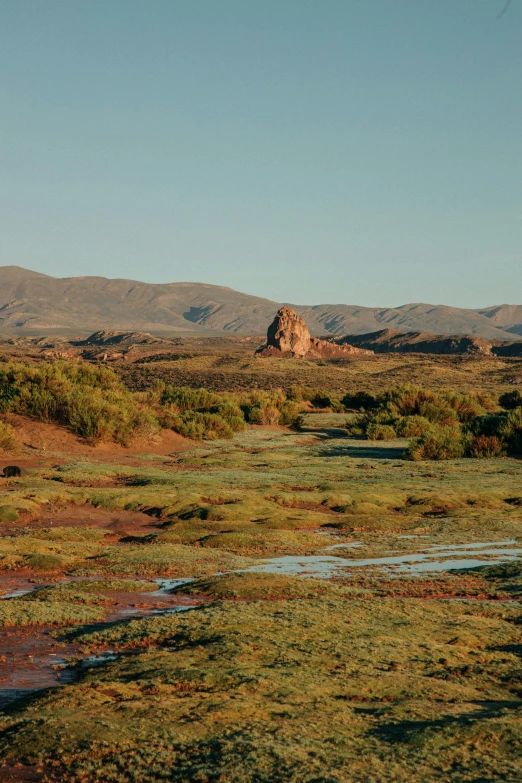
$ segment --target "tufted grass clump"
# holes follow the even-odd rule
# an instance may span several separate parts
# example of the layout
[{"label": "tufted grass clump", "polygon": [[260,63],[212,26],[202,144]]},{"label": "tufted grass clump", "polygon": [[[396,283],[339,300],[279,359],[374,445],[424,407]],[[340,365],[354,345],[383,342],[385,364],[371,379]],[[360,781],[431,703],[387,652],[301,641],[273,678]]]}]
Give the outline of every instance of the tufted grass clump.
[{"label": "tufted grass clump", "polygon": [[105,612],[103,607],[99,606],[81,604],[76,601],[45,602],[41,601],[23,601],[21,598],[0,601],[0,626],[51,625],[57,625],[62,626],[87,623],[93,622],[102,618]]},{"label": "tufted grass clump", "polygon": [[0,505],[0,523],[11,523],[17,521],[19,518],[19,513],[17,508],[11,505]]},{"label": "tufted grass clump", "polygon": [[205,596],[221,600],[245,600],[309,599],[321,596],[337,596],[343,593],[342,589],[326,581],[286,575],[270,574],[259,572],[237,572],[200,579],[176,587],[171,592],[178,594]]}]

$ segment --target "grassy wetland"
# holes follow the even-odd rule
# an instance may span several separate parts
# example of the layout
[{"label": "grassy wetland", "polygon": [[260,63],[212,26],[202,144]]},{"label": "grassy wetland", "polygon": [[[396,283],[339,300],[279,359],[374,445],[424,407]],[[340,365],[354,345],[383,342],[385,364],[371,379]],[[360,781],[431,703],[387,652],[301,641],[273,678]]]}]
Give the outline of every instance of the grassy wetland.
[{"label": "grassy wetland", "polygon": [[[498,361],[482,386],[464,383],[461,358],[455,356],[451,371],[461,379],[451,390],[425,376],[424,386],[391,381],[360,385],[372,362],[367,358],[345,366],[289,360],[286,380],[281,360],[262,359],[282,378],[277,386],[202,389],[135,369],[115,372],[85,363],[24,364],[5,361],[1,369],[2,465],[21,465],[22,475],[0,480],[0,619],[5,641],[0,667],[0,780],[70,781],[74,783],[265,781],[355,782],[518,781],[522,778],[522,461],[522,403]],[[376,357],[375,362],[404,362],[404,357]],[[343,382],[322,383],[337,373]],[[307,382],[295,383],[304,367]]]}]

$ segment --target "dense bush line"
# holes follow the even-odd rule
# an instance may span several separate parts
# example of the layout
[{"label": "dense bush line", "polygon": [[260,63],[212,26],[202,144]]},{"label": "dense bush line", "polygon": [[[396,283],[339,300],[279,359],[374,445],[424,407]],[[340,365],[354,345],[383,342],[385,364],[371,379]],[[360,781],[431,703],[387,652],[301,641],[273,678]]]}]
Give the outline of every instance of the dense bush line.
[{"label": "dense bush line", "polygon": [[[54,362],[36,366],[20,363],[6,363],[0,370],[0,414],[12,413],[66,426],[89,442],[114,441],[125,445],[135,436],[153,437],[163,429],[170,428],[189,438],[204,439],[230,438],[245,428],[247,423],[269,425],[294,425],[301,411],[300,402],[280,391],[273,392],[257,391],[236,395],[216,394],[203,389],[177,388],[159,383],[149,392],[131,393],[109,367],[91,365],[81,362]],[[18,446],[15,430],[8,422],[0,421],[0,451],[14,451]]]},{"label": "dense bush line", "polygon": [[62,423],[89,441],[112,440],[126,444],[132,435],[153,433],[159,430],[158,417],[146,406],[140,405],[135,396],[125,388],[110,369],[103,367],[95,367],[82,363],[47,363],[37,366],[22,364],[10,364],[0,370],[0,412],[12,412],[50,422]]},{"label": "dense bush line", "polygon": [[[78,362],[54,362],[35,366],[19,363],[6,363],[0,370],[0,414],[14,413],[64,425],[91,443],[112,440],[126,445],[133,436],[153,437],[163,429],[170,428],[194,440],[230,438],[250,424],[296,426],[303,411],[352,412],[352,419],[347,425],[348,434],[379,440],[389,440],[400,437],[411,438],[406,454],[409,459],[448,459],[466,456],[480,458],[522,453],[522,396],[519,391],[503,394],[498,401],[490,394],[479,391],[467,394],[448,389],[435,392],[412,385],[394,386],[377,395],[366,392],[336,394],[303,386],[292,386],[284,390],[257,390],[232,394],[211,392],[203,388],[176,387],[159,382],[148,392],[130,392],[110,368]],[[15,451],[18,445],[15,432],[9,422],[0,421],[0,450]]]},{"label": "dense bush line", "polygon": [[204,389],[179,388],[168,385],[157,389],[160,404],[172,417],[170,425],[184,436],[198,439],[229,438],[246,427],[246,423],[266,425],[293,425],[297,422],[301,409],[300,405],[281,391],[255,391],[234,395],[225,395],[208,392]]},{"label": "dense bush line", "polygon": [[484,458],[522,453],[522,397],[518,391],[502,395],[498,401],[490,394],[478,391],[474,393],[458,393],[450,389],[435,392],[411,385],[404,385],[391,388],[376,396],[366,393],[345,396],[342,401],[347,407],[358,408],[362,412],[346,425],[350,435],[362,435],[375,440],[390,440],[400,437],[412,438],[405,455],[412,460],[436,460],[466,457]]}]

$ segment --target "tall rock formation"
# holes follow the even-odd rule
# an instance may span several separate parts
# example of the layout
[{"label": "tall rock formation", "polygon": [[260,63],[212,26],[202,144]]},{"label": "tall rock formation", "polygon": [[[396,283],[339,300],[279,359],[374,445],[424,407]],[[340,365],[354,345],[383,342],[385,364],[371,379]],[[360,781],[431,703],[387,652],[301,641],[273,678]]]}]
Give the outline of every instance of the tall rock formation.
[{"label": "tall rock formation", "polygon": [[303,318],[299,317],[294,310],[285,305],[277,313],[267,332],[267,343],[256,352],[263,356],[280,356],[306,358],[345,358],[355,355],[373,355],[372,351],[356,348],[348,344],[339,345],[335,343],[312,337]]},{"label": "tall rock formation", "polygon": [[310,333],[304,319],[300,317],[289,306],[283,306],[278,312],[267,331],[267,347],[272,347],[283,353],[289,353],[297,357],[302,357],[306,355],[310,349],[311,339]]}]

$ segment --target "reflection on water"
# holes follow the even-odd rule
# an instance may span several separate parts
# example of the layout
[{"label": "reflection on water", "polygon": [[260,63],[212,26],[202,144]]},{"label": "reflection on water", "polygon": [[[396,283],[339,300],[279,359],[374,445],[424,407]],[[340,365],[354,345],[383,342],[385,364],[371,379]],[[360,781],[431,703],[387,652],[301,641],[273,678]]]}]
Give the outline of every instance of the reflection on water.
[{"label": "reflection on water", "polygon": [[[290,575],[299,575],[320,578],[329,578],[348,574],[351,568],[375,567],[381,570],[395,573],[412,574],[449,571],[453,569],[481,567],[488,562],[503,563],[517,559],[522,552],[522,547],[513,547],[514,539],[509,541],[450,545],[438,545],[430,547],[423,552],[397,555],[384,557],[359,559],[348,559],[331,555],[307,556],[287,556],[268,559],[248,569],[248,571],[270,573],[280,573]],[[343,547],[353,547],[360,546],[359,541],[346,544],[329,546],[325,551],[329,551]]]},{"label": "reflection on water", "polygon": [[174,579],[162,578],[158,578],[153,580],[159,585],[159,589],[150,594],[154,596],[159,595],[164,595],[170,593],[170,591],[181,585],[190,583],[194,581],[193,577],[189,578],[182,578]]}]

